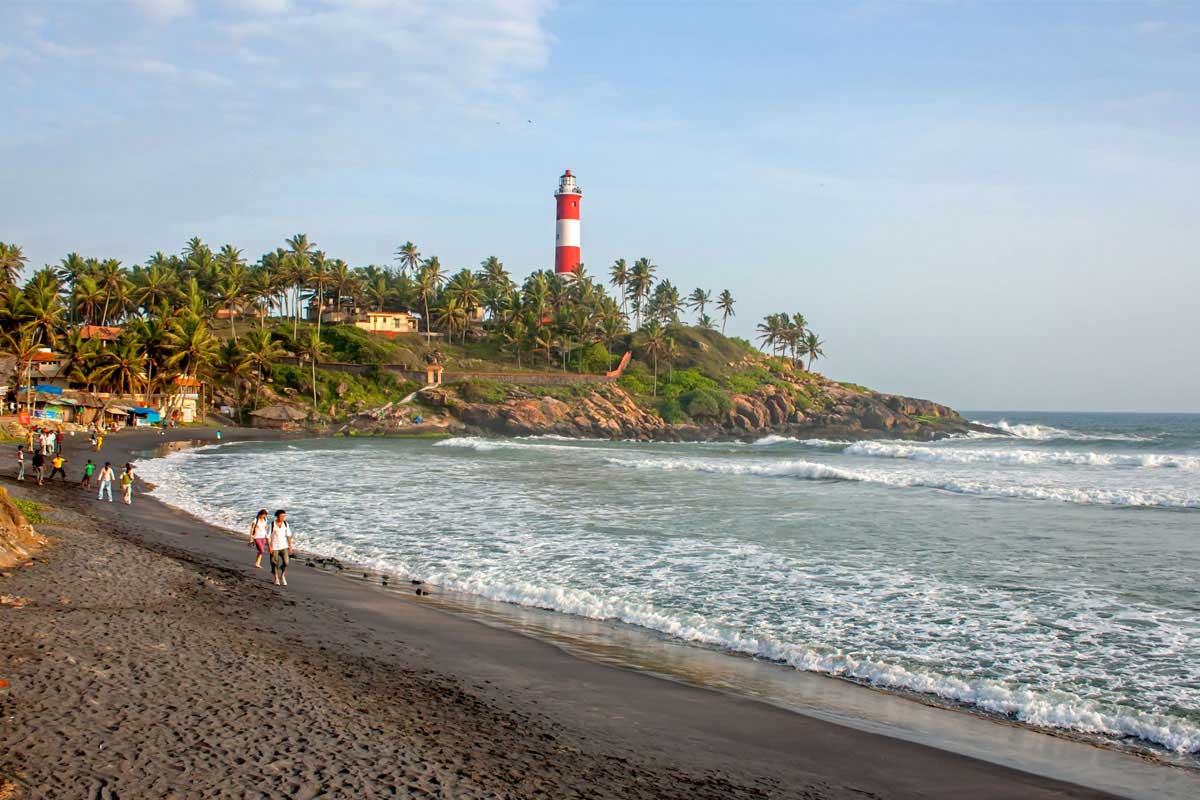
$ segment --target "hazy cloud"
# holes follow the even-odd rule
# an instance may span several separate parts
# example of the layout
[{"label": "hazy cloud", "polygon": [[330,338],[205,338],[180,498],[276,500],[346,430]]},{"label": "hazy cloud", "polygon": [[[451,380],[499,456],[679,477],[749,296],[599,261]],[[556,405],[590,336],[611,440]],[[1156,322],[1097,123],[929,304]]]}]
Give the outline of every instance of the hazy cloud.
[{"label": "hazy cloud", "polygon": [[133,5],[147,16],[164,22],[192,14],[194,10],[193,0],[129,0]]}]

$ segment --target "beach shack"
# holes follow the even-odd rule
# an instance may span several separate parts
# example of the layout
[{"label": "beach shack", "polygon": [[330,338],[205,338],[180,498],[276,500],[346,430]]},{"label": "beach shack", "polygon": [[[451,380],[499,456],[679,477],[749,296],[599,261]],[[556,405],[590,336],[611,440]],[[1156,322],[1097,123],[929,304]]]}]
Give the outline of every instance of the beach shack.
[{"label": "beach shack", "polygon": [[129,424],[135,427],[144,427],[158,424],[161,420],[161,415],[157,410],[147,407],[131,407],[129,410]]},{"label": "beach shack", "polygon": [[32,394],[33,417],[39,419],[60,422],[72,422],[75,418],[78,401],[64,396],[61,388],[49,385],[39,386]]}]

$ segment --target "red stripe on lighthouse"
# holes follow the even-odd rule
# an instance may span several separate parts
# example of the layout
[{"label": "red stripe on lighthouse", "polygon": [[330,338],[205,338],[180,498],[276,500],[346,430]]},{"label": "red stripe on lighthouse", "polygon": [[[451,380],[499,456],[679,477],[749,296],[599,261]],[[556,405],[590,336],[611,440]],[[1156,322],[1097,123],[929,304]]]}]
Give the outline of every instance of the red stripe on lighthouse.
[{"label": "red stripe on lighthouse", "polygon": [[557,205],[557,219],[580,219],[580,211],[579,204],[581,199],[581,195],[571,194],[561,194],[556,197]]},{"label": "red stripe on lighthouse", "polygon": [[555,273],[574,272],[578,267],[581,261],[581,248],[576,246],[561,246],[556,248],[555,259]]}]

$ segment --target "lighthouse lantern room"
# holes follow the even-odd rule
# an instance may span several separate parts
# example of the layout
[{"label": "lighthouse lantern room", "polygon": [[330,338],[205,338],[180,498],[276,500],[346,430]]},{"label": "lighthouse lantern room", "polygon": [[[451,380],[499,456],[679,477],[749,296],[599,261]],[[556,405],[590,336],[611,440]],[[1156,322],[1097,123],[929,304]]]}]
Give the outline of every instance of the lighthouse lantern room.
[{"label": "lighthouse lantern room", "polygon": [[582,192],[570,170],[566,170],[562,175],[556,193],[556,231],[555,274],[574,273],[578,268],[581,262],[580,231],[580,204]]}]

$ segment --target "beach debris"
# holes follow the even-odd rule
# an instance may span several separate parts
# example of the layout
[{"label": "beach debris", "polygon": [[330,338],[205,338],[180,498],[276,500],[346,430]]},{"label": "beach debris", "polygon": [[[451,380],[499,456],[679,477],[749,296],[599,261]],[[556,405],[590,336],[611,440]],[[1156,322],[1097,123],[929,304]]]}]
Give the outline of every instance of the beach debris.
[{"label": "beach debris", "polygon": [[0,595],[0,605],[13,607],[14,608],[21,608],[28,604],[28,600],[18,596],[9,594]]},{"label": "beach debris", "polygon": [[418,579],[414,579],[411,581],[412,585],[420,585],[424,582]]}]

